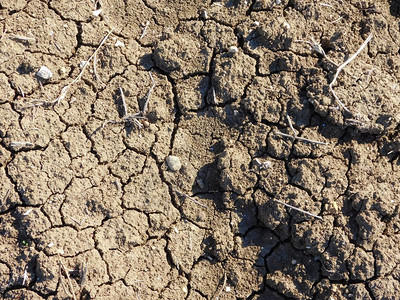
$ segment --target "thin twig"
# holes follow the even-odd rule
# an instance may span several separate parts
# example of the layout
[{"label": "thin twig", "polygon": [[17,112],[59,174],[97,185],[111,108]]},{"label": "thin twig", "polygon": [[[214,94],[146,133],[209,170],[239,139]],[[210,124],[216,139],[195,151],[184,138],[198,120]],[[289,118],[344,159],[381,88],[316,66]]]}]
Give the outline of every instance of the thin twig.
[{"label": "thin twig", "polygon": [[312,50],[316,52],[324,57],[331,63],[336,66],[337,66],[337,64],[329,58],[322,47],[320,43],[318,43],[313,39],[315,38],[311,38],[311,41],[301,40],[295,40],[295,42],[301,42],[309,44],[311,47],[310,51],[311,50]]},{"label": "thin twig", "polygon": [[151,22],[147,21],[143,30],[142,34],[139,39],[142,39],[145,35],[148,27],[150,23]]},{"label": "thin twig", "polygon": [[105,85],[103,81],[101,79],[97,72],[97,66],[96,68],[97,62],[97,54],[96,52],[93,58],[93,70],[96,80],[97,80],[103,85]]},{"label": "thin twig", "polygon": [[25,147],[30,147],[34,146],[34,144],[29,142],[12,142],[8,145],[12,148]]},{"label": "thin twig", "polygon": [[187,198],[197,204],[207,209],[209,209],[209,207],[201,203],[192,197],[186,194],[175,189],[176,192],[181,195]]},{"label": "thin twig", "polygon": [[58,104],[66,97],[71,86],[78,82],[81,78],[83,74],[90,62],[96,55],[99,50],[106,41],[111,33],[113,32],[115,28],[112,28],[106,35],[102,40],[98,47],[96,49],[89,58],[84,64],[81,71],[75,79],[61,89],[61,90],[58,97],[53,101],[47,102],[49,101],[42,101],[41,103],[35,104],[32,106],[37,106],[49,104]]},{"label": "thin twig", "polygon": [[85,284],[87,279],[88,268],[88,265],[87,260],[86,262],[82,262],[80,268],[80,284],[82,288]]},{"label": "thin twig", "polygon": [[101,128],[104,129],[107,124],[114,124],[118,122],[114,120],[109,120],[105,121],[102,125]]},{"label": "thin twig", "polygon": [[307,211],[301,209],[285,203],[279,200],[275,199],[273,199],[274,201],[279,203],[283,205],[285,205],[285,206],[298,211],[303,213],[314,217],[322,220],[322,217],[311,213]]},{"label": "thin twig", "polygon": [[156,85],[156,84],[150,71],[149,70],[149,74],[152,82],[152,85],[149,91],[148,90],[147,98],[142,111],[142,114],[145,114],[147,110],[148,104],[153,90]]},{"label": "thin twig", "polygon": [[33,37],[29,37],[18,35],[13,34],[9,34],[9,38],[12,39],[24,41],[35,41],[37,40]]},{"label": "thin twig", "polygon": [[25,284],[29,279],[29,277],[27,271],[28,266],[27,264],[24,270],[23,279],[22,285],[26,285]]},{"label": "thin twig", "polygon": [[293,131],[293,134],[296,138],[297,134],[293,126],[290,116],[287,114],[286,115],[290,129]]},{"label": "thin twig", "polygon": [[312,140],[305,138],[297,136],[295,136],[287,134],[277,131],[276,130],[275,134],[286,137],[299,140],[305,142],[307,142],[320,145],[328,145],[328,143],[324,142],[323,142]]},{"label": "thin twig", "polygon": [[119,87],[120,94],[122,102],[123,110],[123,116],[126,117],[128,113],[127,107],[126,105],[125,96],[121,87]]},{"label": "thin twig", "polygon": [[214,298],[214,300],[219,300],[219,297],[221,293],[222,293],[225,287],[227,279],[226,273],[224,271],[224,276],[223,283],[220,290],[217,292]]},{"label": "thin twig", "polygon": [[3,203],[6,203],[6,201],[10,193],[10,189],[8,189],[6,193],[6,194],[3,199]]},{"label": "thin twig", "polygon": [[[70,278],[68,272],[62,262],[59,256],[60,272],[60,280],[61,278],[61,266],[63,269],[65,274],[66,274],[69,287],[70,294],[72,294],[73,299],[76,300],[75,292]],[[65,286],[63,284],[63,286],[65,290]]]},{"label": "thin twig", "polygon": [[216,88],[212,87],[212,92],[213,100],[213,104],[216,105],[217,104],[216,95],[215,89]]},{"label": "thin twig", "polygon": [[344,15],[340,15],[338,18],[332,21],[329,22],[332,24],[336,23],[345,17],[344,16]]},{"label": "thin twig", "polygon": [[357,51],[348,59],[342,64],[339,66],[334,77],[332,81],[329,85],[330,90],[333,95],[335,99],[342,108],[349,113],[351,113],[346,107],[340,100],[336,94],[333,89],[333,85],[335,84],[339,74],[345,66],[349,64],[366,46],[373,36],[374,35],[370,34]]}]

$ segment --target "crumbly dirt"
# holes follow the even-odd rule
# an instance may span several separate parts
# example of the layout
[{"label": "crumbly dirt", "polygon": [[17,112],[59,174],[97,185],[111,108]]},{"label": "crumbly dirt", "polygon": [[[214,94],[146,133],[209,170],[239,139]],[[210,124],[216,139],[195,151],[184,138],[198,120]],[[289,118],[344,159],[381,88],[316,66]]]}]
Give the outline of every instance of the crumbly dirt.
[{"label": "crumbly dirt", "polygon": [[[0,294],[5,299],[399,299],[400,291],[400,5],[399,0],[377,1],[220,0],[125,0],[0,0],[0,183]],[[339,105],[329,87],[339,66],[355,53],[371,33],[374,38],[339,74],[333,90],[346,108]],[[165,162],[169,155],[178,157],[182,167],[173,172]],[[43,65],[52,71],[52,78],[44,81],[35,75]],[[141,119],[129,119],[125,117],[140,112]]]}]

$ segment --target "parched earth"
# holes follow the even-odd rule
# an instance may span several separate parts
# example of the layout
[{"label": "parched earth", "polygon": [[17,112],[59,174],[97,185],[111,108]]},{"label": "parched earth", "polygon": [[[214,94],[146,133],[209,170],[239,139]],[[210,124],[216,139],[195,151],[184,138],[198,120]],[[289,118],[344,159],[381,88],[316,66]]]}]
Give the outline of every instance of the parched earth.
[{"label": "parched earth", "polygon": [[[329,1],[271,0],[226,1],[143,0],[0,0],[1,39],[0,50],[0,294],[6,299],[400,299],[400,4],[398,0],[374,1],[336,0]],[[51,70],[52,78],[46,78],[42,66]]]}]

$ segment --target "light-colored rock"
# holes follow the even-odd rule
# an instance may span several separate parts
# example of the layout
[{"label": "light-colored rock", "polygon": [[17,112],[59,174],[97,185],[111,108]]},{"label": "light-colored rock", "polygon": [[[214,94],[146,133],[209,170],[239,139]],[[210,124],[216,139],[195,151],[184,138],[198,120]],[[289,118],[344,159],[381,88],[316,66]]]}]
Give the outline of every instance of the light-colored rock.
[{"label": "light-colored rock", "polygon": [[176,172],[180,170],[182,166],[182,165],[180,161],[179,157],[170,155],[166,159],[166,163],[170,171]]},{"label": "light-colored rock", "polygon": [[36,74],[37,77],[43,80],[47,80],[51,79],[53,75],[51,71],[45,66],[42,66]]}]

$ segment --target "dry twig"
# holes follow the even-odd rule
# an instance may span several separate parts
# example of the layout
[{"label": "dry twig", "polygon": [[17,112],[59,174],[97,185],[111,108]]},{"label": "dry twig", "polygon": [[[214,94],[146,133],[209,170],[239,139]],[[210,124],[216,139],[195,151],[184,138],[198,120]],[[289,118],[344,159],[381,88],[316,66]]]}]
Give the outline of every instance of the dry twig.
[{"label": "dry twig", "polygon": [[338,65],[330,59],[326,54],[320,43],[318,43],[313,39],[315,38],[311,38],[311,41],[301,40],[295,40],[295,42],[301,42],[306,43],[310,45],[310,49],[326,58],[329,62],[336,66]]},{"label": "dry twig", "polygon": [[51,104],[58,104],[66,97],[71,86],[79,82],[82,77],[84,72],[91,61],[91,60],[95,58],[98,52],[115,28],[112,28],[106,35],[102,40],[98,47],[96,49],[89,58],[85,62],[80,72],[77,77],[68,84],[61,89],[61,91],[58,96],[54,101],[44,101],[38,102],[37,100],[31,101],[32,105],[27,107],[46,105]]},{"label": "dry twig", "polygon": [[176,192],[181,195],[199,205],[207,209],[209,209],[209,207],[201,203],[192,197],[186,194],[175,189],[175,193]]},{"label": "dry twig", "polygon": [[123,117],[126,117],[128,113],[127,107],[126,105],[125,96],[121,87],[119,87],[120,94],[122,102],[123,110]]},{"label": "dry twig", "polygon": [[285,206],[298,211],[311,216],[322,220],[322,217],[311,213],[307,211],[301,209],[285,203],[279,200],[275,199],[273,199],[274,201],[279,203]]},{"label": "dry twig", "polygon": [[305,142],[307,142],[320,145],[328,145],[328,143],[324,142],[322,142],[305,138],[297,136],[295,136],[287,134],[277,131],[276,130],[275,134],[278,135],[294,139],[299,140]]},{"label": "dry twig", "polygon": [[150,71],[149,70],[149,74],[152,82],[152,85],[148,92],[146,101],[144,105],[143,110],[140,112],[143,114],[145,114],[147,110],[148,105],[152,92],[156,85],[156,84]]},{"label": "dry twig", "polygon": [[223,291],[226,285],[227,277],[225,272],[224,271],[224,275],[223,282],[221,288],[216,294],[214,297],[214,300],[219,300],[219,297],[220,295]]},{"label": "dry twig", "polygon": [[[70,278],[68,272],[62,262],[59,256],[59,272],[60,280],[64,290],[67,294],[67,295],[71,297],[71,295],[73,299],[76,300],[75,292]],[[68,289],[67,289],[62,280],[62,268],[67,278],[68,284]]]},{"label": "dry twig", "polygon": [[305,142],[307,142],[320,145],[328,145],[328,143],[309,139],[297,136],[297,134],[293,126],[293,124],[288,114],[286,115],[290,129],[293,131],[293,135],[286,134],[278,131],[274,132],[277,135],[299,140]]},{"label": "dry twig", "polygon": [[148,27],[150,23],[150,21],[147,21],[143,29],[142,35],[141,35],[139,39],[142,39],[145,35]]},{"label": "dry twig", "polygon": [[34,145],[33,143],[27,142],[12,142],[8,145],[12,148],[27,147],[33,147]]},{"label": "dry twig", "polygon": [[329,88],[335,99],[342,108],[346,111],[351,114],[351,113],[347,108],[340,100],[336,94],[333,89],[334,84],[335,84],[339,74],[343,69],[343,68],[351,62],[366,46],[373,36],[374,35],[370,34],[357,51],[348,59],[342,64],[339,66],[334,77],[332,81],[329,85]]}]

